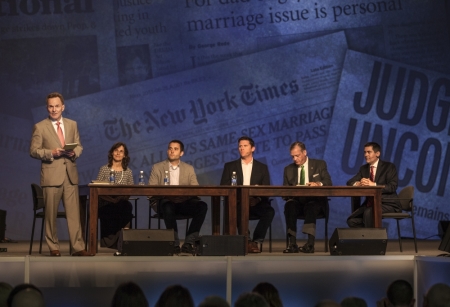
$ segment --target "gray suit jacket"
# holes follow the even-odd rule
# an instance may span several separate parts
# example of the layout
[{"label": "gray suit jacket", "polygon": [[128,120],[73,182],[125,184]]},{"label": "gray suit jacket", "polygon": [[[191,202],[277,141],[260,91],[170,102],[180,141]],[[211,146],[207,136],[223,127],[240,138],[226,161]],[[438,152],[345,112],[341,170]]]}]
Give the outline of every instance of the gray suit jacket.
[{"label": "gray suit jacket", "polygon": [[[164,179],[165,171],[169,171],[169,160],[164,160],[164,161],[154,164],[152,168],[149,180],[149,185],[164,185]],[[179,185],[199,185],[197,179],[193,166],[182,161],[180,161],[179,168],[180,168],[180,172]]]},{"label": "gray suit jacket", "polygon": [[[164,185],[164,181],[165,171],[169,171],[169,159],[164,160],[164,161],[154,164],[152,168],[149,180],[149,185]],[[179,166],[180,170],[179,185],[199,185],[193,166],[182,161],[181,160]],[[157,212],[157,206],[158,200],[163,199],[169,199],[176,203],[179,203],[192,198],[198,198],[196,197],[190,197],[180,196],[168,197],[154,196],[150,198],[152,208]]]},{"label": "gray suit jacket", "polygon": [[73,158],[62,157],[53,159],[52,154],[53,149],[62,147],[51,120],[48,118],[34,125],[33,130],[30,147],[30,153],[31,157],[41,160],[41,186],[58,186],[62,184],[67,173],[72,184],[77,185],[78,183],[78,175],[76,163],[76,159],[81,155],[83,148],[80,140],[79,133],[76,122],[66,118],[62,118],[63,122],[65,135],[65,143],[78,143],[78,146],[74,149],[75,155]]}]

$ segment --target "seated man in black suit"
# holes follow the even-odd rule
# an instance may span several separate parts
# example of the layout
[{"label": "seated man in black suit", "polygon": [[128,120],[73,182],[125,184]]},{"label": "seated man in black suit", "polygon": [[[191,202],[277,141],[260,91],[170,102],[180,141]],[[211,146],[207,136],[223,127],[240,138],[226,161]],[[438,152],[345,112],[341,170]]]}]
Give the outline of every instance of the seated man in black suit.
[{"label": "seated man in black suit", "polygon": [[[316,219],[318,215],[326,210],[328,203],[327,197],[296,197],[284,199],[287,200],[284,211],[288,235],[289,244],[287,249],[282,252],[287,253],[298,253],[299,251],[305,253],[314,253],[314,249],[316,224]],[[284,168],[283,185],[290,186],[304,185],[313,186],[332,186],[331,177],[327,170],[327,165],[324,160],[308,159],[305,143],[296,141],[290,147],[290,154],[294,162]],[[308,239],[306,244],[299,248],[296,243],[297,225],[297,217],[302,214],[305,217],[302,232],[308,235]]]},{"label": "seated man in black suit", "polygon": [[[380,160],[381,148],[379,144],[374,142],[365,143],[364,150],[364,154],[367,164],[361,166],[358,173],[347,182],[347,186],[369,186],[384,185],[382,192],[382,213],[395,212],[401,212],[401,206],[396,191],[398,184],[398,177],[395,165],[392,163]],[[373,200],[366,199],[361,206],[354,211],[347,219],[347,224],[351,227],[365,227],[369,228],[374,227],[373,218]]]},{"label": "seated man in black suit", "polygon": [[[238,141],[240,156],[238,160],[232,161],[225,164],[220,185],[231,185],[232,172],[236,172],[237,178],[237,185],[270,185],[270,177],[267,165],[253,159],[253,153],[255,150],[255,143],[250,137],[242,136]],[[263,242],[269,227],[273,219],[275,213],[267,197],[250,197],[250,216],[257,216],[259,220],[253,234],[253,239],[248,241],[248,253],[260,253],[259,245]],[[238,230],[241,235],[240,227],[241,213],[240,204],[238,203],[237,217],[238,219]]]}]

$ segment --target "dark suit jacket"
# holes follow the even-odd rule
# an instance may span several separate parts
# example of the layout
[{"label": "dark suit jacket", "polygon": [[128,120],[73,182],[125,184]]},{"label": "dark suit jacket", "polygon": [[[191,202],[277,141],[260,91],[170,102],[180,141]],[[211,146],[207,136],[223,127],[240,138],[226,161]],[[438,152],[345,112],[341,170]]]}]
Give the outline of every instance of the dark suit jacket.
[{"label": "dark suit jacket", "polygon": [[[322,160],[312,159],[308,158],[308,170],[309,182],[321,182],[325,186],[331,186],[332,182],[330,174],[328,173],[326,161]],[[298,167],[294,162],[285,167],[284,171],[283,180],[283,185],[288,186],[296,186],[298,182]],[[325,197],[296,197],[295,199],[301,202],[317,201],[325,205],[329,200]],[[289,200],[285,196],[284,200]]]},{"label": "dark suit jacket", "polygon": [[[267,165],[264,164],[254,159],[253,158],[253,163],[251,176],[250,181],[250,185],[270,185],[270,177]],[[242,164],[241,159],[237,159],[239,160],[232,161],[225,164],[221,180],[220,185],[231,185],[231,180],[232,172],[235,171],[237,175],[237,185],[243,185],[243,179]]]},{"label": "dark suit jacket", "polygon": [[[250,185],[270,185],[270,177],[267,165],[260,162],[254,159],[253,158],[253,163],[251,176],[250,181]],[[224,169],[222,175],[220,185],[231,185],[231,180],[232,172],[235,171],[237,176],[237,185],[243,185],[243,180],[242,163],[240,158],[240,159],[229,162],[224,165]],[[268,198],[265,197],[260,199],[267,201]]]},{"label": "dark suit jacket", "polygon": [[[384,185],[382,192],[382,201],[383,205],[389,205],[399,209],[396,211],[401,211],[401,206],[398,200],[398,196],[396,192],[398,184],[398,176],[396,168],[394,164],[389,162],[379,160],[378,165],[375,176],[375,181],[377,185]],[[353,186],[355,182],[359,181],[363,178],[370,178],[370,164],[366,164],[361,166],[358,173],[353,177],[347,181],[347,186]],[[366,205],[367,201],[366,199],[362,205]]]},{"label": "dark suit jacket", "polygon": [[[324,160],[320,160],[312,159],[308,158],[308,168],[309,182],[321,182],[325,186],[331,186],[332,182],[330,174],[328,173],[327,166],[326,162]],[[298,182],[298,166],[294,163],[293,163],[285,167],[284,171],[283,180],[283,185],[288,186],[296,186]]]}]

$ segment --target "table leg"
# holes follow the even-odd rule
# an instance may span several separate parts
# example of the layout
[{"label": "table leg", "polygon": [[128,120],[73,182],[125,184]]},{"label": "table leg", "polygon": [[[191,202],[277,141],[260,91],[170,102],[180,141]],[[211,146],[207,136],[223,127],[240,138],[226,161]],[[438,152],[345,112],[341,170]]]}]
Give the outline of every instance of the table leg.
[{"label": "table leg", "polygon": [[[86,209],[87,205],[87,195],[79,195],[79,201],[80,215],[80,219],[82,235],[83,239],[87,238],[86,237],[86,229],[87,213]],[[85,242],[85,248],[87,251],[87,242]]]},{"label": "table leg", "polygon": [[243,234],[246,238],[245,242],[246,254],[248,253],[248,245],[247,243],[249,238],[248,237],[249,217],[249,196],[248,189],[242,189],[241,192],[241,234]]},{"label": "table leg", "polygon": [[381,197],[381,190],[378,190],[374,196],[373,198],[374,200],[374,206],[373,210],[374,226],[376,228],[381,228],[382,226],[382,216]]},{"label": "table leg", "polygon": [[228,199],[228,230],[230,235],[236,235],[237,233],[237,194],[236,189],[233,189],[230,193]]},{"label": "table leg", "polygon": [[212,235],[220,235],[220,209],[221,211],[220,202],[220,196],[212,196],[211,199],[211,206],[212,210],[211,210],[212,230]]},{"label": "table leg", "polygon": [[89,237],[88,252],[95,255],[97,251],[97,244],[98,210],[98,191],[95,187],[91,187],[90,190],[90,200],[89,213],[90,211],[89,218]]}]

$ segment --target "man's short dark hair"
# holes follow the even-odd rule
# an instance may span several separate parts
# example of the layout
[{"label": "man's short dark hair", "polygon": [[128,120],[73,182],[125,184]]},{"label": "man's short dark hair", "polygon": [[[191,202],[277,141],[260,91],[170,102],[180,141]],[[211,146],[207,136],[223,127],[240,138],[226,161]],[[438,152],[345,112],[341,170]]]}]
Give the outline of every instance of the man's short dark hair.
[{"label": "man's short dark hair", "polygon": [[390,284],[387,290],[387,297],[390,302],[395,306],[399,306],[408,305],[410,304],[412,300],[414,295],[412,286],[411,285],[408,281],[404,280],[396,280]]},{"label": "man's short dark hair", "polygon": [[374,142],[369,142],[365,144],[364,147],[372,147],[374,152],[381,152],[381,147],[378,143]]},{"label": "man's short dark hair", "polygon": [[249,141],[249,142],[251,146],[251,147],[255,147],[255,144],[253,139],[247,136],[243,136],[239,138],[238,141],[238,145],[240,142],[241,141],[245,140]]},{"label": "man's short dark hair", "polygon": [[292,151],[296,146],[300,147],[301,151],[302,151],[306,150],[306,146],[303,142],[297,141],[296,141],[290,145],[290,151]]},{"label": "man's short dark hair", "polygon": [[170,143],[178,143],[180,147],[180,151],[183,152],[184,152],[184,144],[179,140],[171,140],[169,143],[170,146]]},{"label": "man's short dark hair", "polygon": [[64,105],[64,99],[62,95],[63,94],[61,94],[57,92],[53,92],[47,95],[46,104],[48,103],[48,99],[52,98],[56,98],[56,97],[60,98],[62,105]]},{"label": "man's short dark hair", "polygon": [[234,305],[234,307],[269,307],[269,305],[262,295],[258,293],[254,292],[248,292],[241,294],[236,301]]}]

